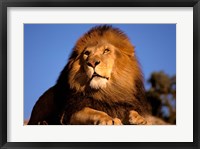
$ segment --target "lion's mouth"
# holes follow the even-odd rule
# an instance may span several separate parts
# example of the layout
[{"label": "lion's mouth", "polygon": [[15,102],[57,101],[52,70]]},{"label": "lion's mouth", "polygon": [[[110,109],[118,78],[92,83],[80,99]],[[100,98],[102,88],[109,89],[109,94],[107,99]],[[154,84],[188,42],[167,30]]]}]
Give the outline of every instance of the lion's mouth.
[{"label": "lion's mouth", "polygon": [[107,77],[102,76],[99,74],[95,72],[94,72],[90,80],[90,87],[93,89],[98,89],[96,90],[100,89],[105,88],[107,84],[109,78]]},{"label": "lion's mouth", "polygon": [[99,75],[98,73],[94,72],[92,76],[91,81],[94,77],[98,77],[103,78],[108,80],[110,78],[103,76]]}]

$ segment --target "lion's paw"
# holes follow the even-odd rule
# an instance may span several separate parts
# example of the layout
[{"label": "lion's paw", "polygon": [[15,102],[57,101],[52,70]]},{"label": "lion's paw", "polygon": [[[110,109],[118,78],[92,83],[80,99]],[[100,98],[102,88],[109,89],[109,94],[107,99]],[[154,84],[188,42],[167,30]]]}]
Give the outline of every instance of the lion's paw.
[{"label": "lion's paw", "polygon": [[130,110],[129,117],[129,123],[135,125],[143,125],[147,124],[147,120],[146,122],[145,118],[138,114],[139,113],[133,110],[131,112]]},{"label": "lion's paw", "polygon": [[106,117],[103,117],[95,121],[94,122],[95,125],[122,125],[122,123],[120,119],[116,118],[114,118],[114,119],[108,116],[104,116]]},{"label": "lion's paw", "polygon": [[47,125],[49,124],[45,121],[40,121],[39,120],[38,125]]}]

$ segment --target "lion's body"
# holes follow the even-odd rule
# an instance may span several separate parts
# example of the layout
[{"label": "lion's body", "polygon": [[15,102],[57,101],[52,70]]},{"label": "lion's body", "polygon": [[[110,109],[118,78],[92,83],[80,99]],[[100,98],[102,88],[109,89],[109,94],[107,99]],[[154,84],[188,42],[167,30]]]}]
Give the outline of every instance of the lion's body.
[{"label": "lion's body", "polygon": [[142,74],[135,54],[134,48],[125,34],[119,30],[108,26],[99,26],[94,28],[93,28],[77,41],[68,63],[61,73],[56,84],[43,95],[40,98],[34,107],[29,123],[30,124],[46,123],[51,124],[110,124],[109,118],[113,120],[113,124],[131,124],[130,119],[131,111],[135,111],[133,115],[136,113],[142,118],[149,114],[149,108],[146,100]]}]

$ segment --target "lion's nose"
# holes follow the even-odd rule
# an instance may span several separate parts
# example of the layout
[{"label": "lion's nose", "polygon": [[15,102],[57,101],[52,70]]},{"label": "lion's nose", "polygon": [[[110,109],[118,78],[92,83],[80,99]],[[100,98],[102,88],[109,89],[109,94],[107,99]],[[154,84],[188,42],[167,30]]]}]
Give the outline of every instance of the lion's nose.
[{"label": "lion's nose", "polygon": [[89,61],[88,60],[87,65],[94,68],[101,62],[99,60],[95,60],[93,61]]}]

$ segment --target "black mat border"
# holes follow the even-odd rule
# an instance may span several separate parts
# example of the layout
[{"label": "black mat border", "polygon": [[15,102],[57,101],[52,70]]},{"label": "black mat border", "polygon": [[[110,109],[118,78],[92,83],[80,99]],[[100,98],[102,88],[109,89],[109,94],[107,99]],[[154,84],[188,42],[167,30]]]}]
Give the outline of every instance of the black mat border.
[{"label": "black mat border", "polygon": [[[145,149],[197,149],[200,147],[198,141],[200,141],[200,131],[199,127],[200,123],[199,116],[200,118],[200,114],[199,106],[200,108],[199,95],[199,87],[200,81],[198,76],[200,75],[200,51],[199,53],[200,47],[199,45],[200,41],[199,34],[200,36],[200,4],[199,0],[120,0],[116,1],[112,0],[52,0],[1,0],[0,3],[0,53],[0,118],[0,147],[3,149],[8,149],[13,148],[17,149],[26,148],[32,149],[33,148],[68,148],[72,149],[97,148],[115,148],[119,148],[126,149],[124,148]],[[82,143],[78,142],[71,143],[41,142],[32,143],[18,142],[7,142],[7,8],[9,7],[193,7],[193,46],[193,90],[193,102],[194,110],[193,108],[194,126],[193,137],[194,141],[190,143],[184,142],[158,142],[160,143],[152,142],[139,142],[117,143],[107,142],[109,143],[101,142],[97,143],[93,142]]]}]

